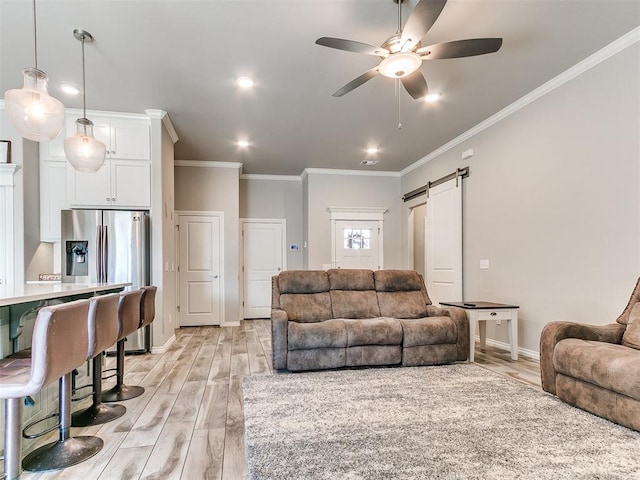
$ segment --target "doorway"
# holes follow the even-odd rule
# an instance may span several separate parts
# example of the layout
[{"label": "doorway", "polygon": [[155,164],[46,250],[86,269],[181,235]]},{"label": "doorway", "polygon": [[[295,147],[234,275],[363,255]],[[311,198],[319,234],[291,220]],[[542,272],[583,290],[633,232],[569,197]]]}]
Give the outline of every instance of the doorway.
[{"label": "doorway", "polygon": [[271,277],[286,269],[286,247],[285,243],[286,221],[282,219],[268,220],[261,219],[257,220],[243,219],[242,224],[243,252],[243,315],[244,319],[257,318],[269,318],[271,309]]},{"label": "doorway", "polygon": [[223,212],[177,212],[178,216],[178,305],[178,326],[189,326],[222,325],[224,318],[223,297],[222,292],[224,287],[222,246],[223,232]]}]

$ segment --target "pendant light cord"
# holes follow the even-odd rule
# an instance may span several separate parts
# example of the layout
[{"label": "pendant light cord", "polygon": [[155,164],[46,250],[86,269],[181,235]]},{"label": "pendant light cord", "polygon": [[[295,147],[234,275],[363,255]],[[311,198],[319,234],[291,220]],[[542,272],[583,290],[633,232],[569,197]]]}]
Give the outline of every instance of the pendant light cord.
[{"label": "pendant light cord", "polygon": [[85,66],[85,37],[83,34],[82,39],[82,68],[83,76],[82,74],[83,88],[83,118],[87,119],[86,118],[86,89]]},{"label": "pendant light cord", "polygon": [[33,0],[33,12],[34,34],[34,58],[35,68],[37,71],[38,67],[37,48],[37,31],[36,10],[36,0]]}]

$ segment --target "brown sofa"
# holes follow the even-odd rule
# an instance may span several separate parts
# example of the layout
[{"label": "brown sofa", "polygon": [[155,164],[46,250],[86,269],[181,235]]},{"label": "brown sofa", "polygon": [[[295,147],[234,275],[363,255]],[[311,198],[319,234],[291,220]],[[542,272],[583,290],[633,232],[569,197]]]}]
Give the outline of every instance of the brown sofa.
[{"label": "brown sofa", "polygon": [[566,322],[554,322],[545,326],[541,334],[540,347],[540,361],[542,384],[544,390],[557,396],[565,402],[622,425],[640,431],[640,278],[626,308],[614,324],[603,325],[599,326]]},{"label": "brown sofa", "polygon": [[296,371],[358,366],[400,364],[407,366],[440,364],[466,360],[469,350],[469,334],[468,321],[464,311],[455,307],[439,308],[432,305],[427,294],[422,276],[414,271],[394,270],[366,270],[332,269],[327,271],[285,271],[272,278],[272,324],[273,368]]}]

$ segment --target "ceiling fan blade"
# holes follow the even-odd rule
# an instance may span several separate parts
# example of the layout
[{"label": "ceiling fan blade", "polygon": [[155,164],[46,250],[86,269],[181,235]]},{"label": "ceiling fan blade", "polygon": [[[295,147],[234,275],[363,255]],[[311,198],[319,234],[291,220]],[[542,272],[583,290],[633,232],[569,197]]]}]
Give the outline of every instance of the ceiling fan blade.
[{"label": "ceiling fan blade", "polygon": [[502,38],[483,38],[479,39],[470,39],[454,41],[436,44],[420,48],[416,52],[427,60],[436,59],[459,58],[486,54],[498,51],[501,47],[503,42]]},{"label": "ceiling fan blade", "polygon": [[428,87],[425,79],[422,73],[419,70],[407,76],[400,79],[406,91],[415,99],[420,99],[426,96],[428,92]]},{"label": "ceiling fan blade", "polygon": [[375,67],[345,85],[334,93],[332,96],[336,97],[340,97],[353,90],[366,82],[377,75],[378,73],[377,67]]},{"label": "ceiling fan blade", "polygon": [[346,51],[384,57],[389,56],[389,51],[382,47],[378,47],[360,42],[338,38],[326,37],[321,37],[314,42],[319,45]]},{"label": "ceiling fan blade", "polygon": [[420,0],[408,18],[402,31],[401,38],[401,43],[403,51],[411,50],[424,36],[436,21],[445,5],[447,0]]}]

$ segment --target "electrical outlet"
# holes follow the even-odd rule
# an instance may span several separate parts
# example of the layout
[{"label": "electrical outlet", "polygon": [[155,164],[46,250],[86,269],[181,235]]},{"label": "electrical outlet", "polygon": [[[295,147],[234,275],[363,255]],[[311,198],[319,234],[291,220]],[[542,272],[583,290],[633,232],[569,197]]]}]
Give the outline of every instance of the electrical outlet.
[{"label": "electrical outlet", "polygon": [[500,326],[502,323],[500,319],[497,319],[499,320],[495,320],[497,321],[495,322],[497,326]]}]

